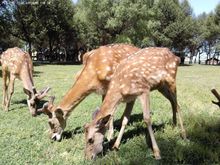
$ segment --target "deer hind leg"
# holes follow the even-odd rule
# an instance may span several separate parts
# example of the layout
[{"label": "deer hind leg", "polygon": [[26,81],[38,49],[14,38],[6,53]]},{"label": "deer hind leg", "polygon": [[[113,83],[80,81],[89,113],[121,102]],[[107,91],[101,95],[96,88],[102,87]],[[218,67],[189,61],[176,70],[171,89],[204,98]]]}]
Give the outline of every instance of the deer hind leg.
[{"label": "deer hind leg", "polygon": [[180,108],[177,101],[176,88],[175,82],[174,84],[170,85],[166,85],[158,90],[170,101],[172,107],[173,115],[173,123],[175,127],[177,123],[176,118],[176,113],[178,116],[178,118],[181,130],[181,134],[184,139],[186,139],[186,133],[185,129],[183,125],[183,122]]},{"label": "deer hind leg", "polygon": [[3,95],[2,106],[3,110],[8,111],[6,108],[6,103],[8,99],[8,86],[7,79],[9,78],[6,71],[3,69],[2,70],[3,85]]},{"label": "deer hind leg", "polygon": [[146,123],[150,137],[152,145],[153,151],[155,158],[156,159],[161,159],[160,152],[159,148],[156,141],[152,127],[152,125],[150,115],[150,106],[149,93],[151,92],[147,91],[149,92],[143,94],[139,97],[140,99],[143,111],[143,116],[145,124]]},{"label": "deer hind leg", "polygon": [[121,128],[118,136],[113,146],[114,149],[119,149],[119,147],[122,137],[123,136],[126,125],[127,125],[130,118],[130,115],[133,108],[134,102],[134,101],[127,103],[126,106],[125,110],[123,114],[122,119]]},{"label": "deer hind leg", "polygon": [[7,111],[8,111],[10,104],[11,98],[14,92],[14,85],[15,77],[12,73],[10,76],[9,87],[9,95],[8,99],[6,103],[6,107]]}]

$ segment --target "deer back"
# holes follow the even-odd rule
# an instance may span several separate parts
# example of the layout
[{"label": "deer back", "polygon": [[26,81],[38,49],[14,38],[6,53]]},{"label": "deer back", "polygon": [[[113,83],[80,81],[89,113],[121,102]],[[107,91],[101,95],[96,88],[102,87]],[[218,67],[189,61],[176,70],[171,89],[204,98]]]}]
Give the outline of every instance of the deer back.
[{"label": "deer back", "polygon": [[5,70],[11,73],[12,74],[17,75],[18,78],[20,78],[20,76],[22,73],[22,72],[26,73],[27,71],[31,76],[32,78],[33,74],[33,64],[31,59],[28,53],[27,53],[16,47],[12,48],[10,48],[3,52],[1,59],[2,63],[2,67],[6,69]]},{"label": "deer back", "polygon": [[103,81],[105,80],[108,81],[111,79],[111,75],[113,74],[119,62],[126,58],[135,52],[139,50],[140,49],[132,45],[126,44],[110,44],[112,45],[102,46],[94,50],[89,52],[84,55],[83,60],[84,65],[88,65],[88,70],[96,72],[96,73],[98,80]]},{"label": "deer back", "polygon": [[165,48],[145,48],[135,53],[131,56],[121,62],[118,67],[116,71],[110,84],[110,89],[118,90],[124,95],[138,95],[143,92],[147,90],[152,90],[158,88],[165,83],[171,83],[175,82],[177,67],[179,63],[179,58],[172,53],[169,49]]}]

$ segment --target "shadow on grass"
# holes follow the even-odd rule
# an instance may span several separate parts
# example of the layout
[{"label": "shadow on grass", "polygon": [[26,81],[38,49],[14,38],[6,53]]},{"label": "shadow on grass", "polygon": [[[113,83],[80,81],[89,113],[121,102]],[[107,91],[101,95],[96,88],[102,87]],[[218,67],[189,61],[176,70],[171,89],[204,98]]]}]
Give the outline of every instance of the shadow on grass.
[{"label": "shadow on grass", "polygon": [[[39,75],[42,73],[44,73],[39,71],[34,71],[33,76],[34,77],[41,77]],[[0,76],[2,79],[2,70],[0,70]]]},{"label": "shadow on grass", "polygon": [[34,77],[40,77],[40,74],[44,73],[39,71],[34,71],[33,76]]},{"label": "shadow on grass", "polygon": [[[134,128],[125,132],[123,135],[120,145],[127,143],[128,140],[133,139],[133,138],[138,136],[143,135],[145,136],[145,141],[148,147],[149,146],[152,150],[152,145],[148,130],[145,123],[143,122],[139,122],[139,119],[142,118],[142,115],[136,114],[134,115],[134,119],[138,119],[138,121],[132,120],[130,124],[128,125],[133,125],[131,124],[136,123]],[[107,152],[108,154],[109,149],[112,150],[112,148],[117,138],[117,136],[109,142],[106,141],[104,144],[104,156]],[[154,123],[152,126],[154,131],[160,131],[164,129],[165,125],[165,124],[154,125]],[[120,128],[117,130],[120,131]]]},{"label": "shadow on grass", "polygon": [[188,131],[188,141],[183,139],[181,143],[178,139],[172,138],[174,139],[162,138],[156,140],[160,141],[159,147],[160,147],[163,159],[160,162],[163,164],[219,164],[220,162],[220,121],[217,123],[208,123],[204,124],[200,123],[196,124],[193,128]]},{"label": "shadow on grass", "polygon": [[[28,109],[27,100],[25,99],[20,100],[12,101],[13,104],[20,104],[21,105],[20,108],[27,107]],[[37,109],[42,108],[44,103],[48,102],[45,100],[40,100],[37,104]],[[9,111],[17,110],[19,108],[9,108]]]},{"label": "shadow on grass", "polygon": [[[139,144],[134,137],[128,138],[129,141],[133,141],[133,143],[129,143],[129,146],[123,145],[122,146],[119,153],[120,160],[127,162],[124,164],[133,164],[134,162],[137,164],[146,164],[146,162],[151,160],[151,164],[220,164],[220,121],[216,122],[211,121],[211,120],[207,122],[205,119],[200,119],[198,123],[190,125],[190,127],[187,132],[188,136],[188,140],[184,140],[179,136],[172,136],[166,134],[170,132],[163,133],[163,135],[156,138],[161,152],[162,159],[158,161],[154,160],[154,158],[146,158],[146,154],[149,154],[148,149],[142,140],[141,144]],[[141,128],[141,129],[137,128],[137,134],[145,134],[145,129]],[[151,143],[149,139],[149,135],[147,134],[145,135],[148,146]],[[107,149],[107,154],[111,155],[112,153]],[[125,141],[126,135],[122,137]],[[136,145],[136,150],[133,149],[135,145]],[[155,131],[161,131],[160,129]],[[150,152],[152,155],[152,150]],[[158,128],[163,128],[163,126],[161,127]]]},{"label": "shadow on grass", "polygon": [[191,64],[179,64],[180,67],[189,66],[194,66]]},{"label": "shadow on grass", "polygon": [[[69,131],[64,131],[63,134],[64,138],[67,139],[71,138],[76,134],[80,134],[84,132],[83,127],[78,127],[73,130]],[[132,115],[131,115],[128,125],[133,125],[131,124],[139,122],[143,121],[143,115],[141,114],[134,114]],[[114,121],[114,129],[118,131],[120,131],[121,125],[121,119],[119,119]],[[161,130],[159,129],[164,128],[164,124],[162,125],[152,125],[154,130]],[[139,131],[142,132],[142,129],[145,129],[141,127],[138,127]],[[138,132],[137,130],[134,132]],[[125,135],[124,133],[123,138]],[[138,135],[137,133],[136,135]]]},{"label": "shadow on grass", "polygon": [[[172,137],[172,132],[163,132],[165,124],[157,125],[153,125],[154,132],[160,132],[156,139],[161,152],[162,160],[155,160],[151,153],[153,153],[150,139],[147,128],[142,120],[142,114],[133,114],[130,119],[129,125],[124,134],[121,142],[121,146],[119,151],[112,151],[111,149],[116,139],[116,137],[112,140],[110,142],[104,141],[104,149],[101,157],[99,156],[97,163],[100,161],[109,161],[109,164],[114,164],[116,160],[120,160],[119,164],[152,164],[220,164],[220,120],[216,122],[211,119],[200,117],[195,117],[188,119],[187,140],[183,140],[180,135],[173,135]],[[64,138],[72,138],[76,134],[80,134],[84,132],[82,127],[76,127],[73,131],[69,131],[64,133]],[[120,130],[120,120],[117,120],[114,122],[116,130]],[[140,135],[144,135],[145,139],[144,141],[137,140]]]},{"label": "shadow on grass", "polygon": [[77,134],[81,134],[84,133],[84,128],[82,127],[78,127],[73,130],[71,131],[64,131],[62,135],[62,138],[65,139],[69,139],[73,138],[73,136]]},{"label": "shadow on grass", "polygon": [[[75,134],[80,134],[84,132],[83,127],[78,127],[73,130],[69,131],[64,131],[63,133],[63,137],[64,139],[68,139],[72,138]],[[133,114],[135,115],[131,115],[130,119],[129,124],[131,124],[135,122],[142,121],[143,117],[141,114]],[[119,120],[114,121],[114,129],[118,130],[119,132],[121,125],[121,119],[117,119]]]},{"label": "shadow on grass", "polygon": [[80,62],[74,62],[70,61],[66,62],[52,61],[54,62],[46,61],[34,61],[34,66],[38,66],[49,65],[82,65],[82,63]]}]

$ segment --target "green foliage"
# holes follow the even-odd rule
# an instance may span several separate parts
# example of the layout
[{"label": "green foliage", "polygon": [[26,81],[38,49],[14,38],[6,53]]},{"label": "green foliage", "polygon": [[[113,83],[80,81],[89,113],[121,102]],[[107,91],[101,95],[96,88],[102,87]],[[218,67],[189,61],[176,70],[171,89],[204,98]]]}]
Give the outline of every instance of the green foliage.
[{"label": "green foliage", "polygon": [[127,0],[80,0],[75,4],[70,0],[65,1],[53,0],[40,1],[30,0],[24,0],[12,1],[4,0],[0,2],[0,31],[3,35],[0,39],[1,48],[6,49],[7,47],[16,45],[16,42],[23,44],[25,41],[29,48],[29,52],[33,49],[49,55],[50,59],[57,58],[54,52],[62,50],[66,51],[65,60],[74,60],[79,50],[85,51],[105,44],[121,42],[130,43],[140,47],[157,46],[168,47],[173,50],[185,54],[190,53],[190,58],[202,52],[206,53],[207,58],[219,56],[220,6],[218,5],[213,13],[203,14],[199,16],[195,16],[188,0],[178,1],[180,0],[137,0],[133,1]]},{"label": "green foliage", "polygon": [[73,23],[74,7],[71,0],[65,1],[54,0],[46,1],[42,2],[33,0],[27,1],[19,0],[21,1],[10,2],[6,3],[6,7],[1,7],[6,9],[1,14],[0,21],[4,22],[2,30],[7,29],[7,34],[14,36],[22,40],[27,42],[29,47],[29,52],[33,51],[32,50],[32,45],[34,45],[35,49],[39,50],[49,48],[50,54],[51,54],[54,48],[59,48],[63,47],[68,50],[71,47],[77,47],[71,43],[76,42],[76,32]]},{"label": "green foliage", "polygon": [[[1,120],[0,129],[1,134],[0,141],[0,164],[106,164],[185,164],[220,164],[220,145],[219,141],[220,137],[220,112],[218,107],[210,102],[215,99],[210,90],[213,86],[220,90],[220,82],[216,81],[220,71],[220,67],[208,66],[198,66],[179,67],[177,77],[177,87],[178,101],[180,105],[184,119],[184,124],[186,128],[188,140],[181,139],[179,128],[173,128],[172,123],[172,113],[170,103],[157,91],[151,93],[151,105],[152,119],[155,136],[161,151],[162,159],[158,161],[153,158],[152,150],[149,145],[149,137],[143,119],[140,102],[136,101],[129,124],[126,128],[119,151],[113,151],[109,149],[110,145],[105,141],[106,154],[99,157],[95,162],[84,160],[84,148],[85,144],[84,139],[83,125],[91,120],[91,114],[101,103],[101,96],[93,94],[88,97],[73,111],[68,120],[64,139],[60,142],[53,142],[49,139],[47,130],[49,129],[47,116],[42,115],[35,118],[31,117],[26,104],[26,97],[22,90],[22,83],[17,79],[15,83],[15,92],[13,96],[9,113],[1,111],[0,120]],[[55,104],[58,104],[61,99],[72,85],[74,80],[73,77],[83,66],[63,65],[40,65],[35,67],[34,79],[36,87],[39,90],[48,85],[53,89],[49,93],[56,96]],[[121,104],[116,112],[115,121],[115,137],[117,136],[120,126],[120,119],[125,105]],[[1,94],[0,100],[3,98]],[[2,83],[0,84],[1,89]]]},{"label": "green foliage", "polygon": [[153,1],[142,1],[144,0],[134,1],[125,0],[117,1],[105,0],[95,1],[81,0],[77,7],[77,11],[75,17],[79,25],[81,32],[81,39],[85,41],[87,45],[92,43],[100,45],[120,41],[127,41],[140,46],[144,37],[149,34],[150,29],[151,29],[154,21],[149,19],[152,17],[152,19],[154,14],[152,10]]},{"label": "green foliage", "polygon": [[175,50],[182,51],[189,45],[190,41],[191,37],[192,39],[194,35],[194,32],[198,29],[195,29],[195,23],[191,17],[192,11],[191,7],[189,5],[188,1],[184,1],[180,4],[175,1],[171,0],[159,0],[155,8],[157,14],[156,19],[158,20],[159,24],[159,25],[156,29],[153,34],[154,39],[157,46],[166,46],[171,48]]}]

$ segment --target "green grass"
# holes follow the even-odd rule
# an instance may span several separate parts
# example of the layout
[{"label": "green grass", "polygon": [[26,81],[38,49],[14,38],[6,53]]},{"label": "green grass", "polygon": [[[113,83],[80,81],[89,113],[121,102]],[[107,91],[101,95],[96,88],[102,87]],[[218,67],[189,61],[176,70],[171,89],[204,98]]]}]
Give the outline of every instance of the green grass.
[{"label": "green grass", "polygon": [[[178,100],[181,107],[188,136],[188,140],[182,140],[179,133],[179,128],[172,128],[172,116],[170,104],[161,94],[156,91],[151,93],[151,107],[153,124],[157,141],[161,151],[162,160],[158,161],[154,160],[149,144],[149,139],[142,117],[139,100],[137,101],[131,117],[131,121],[126,129],[119,151],[115,151],[107,150],[105,156],[99,158],[95,161],[88,161],[84,160],[84,140],[83,125],[91,120],[91,114],[101,103],[101,97],[95,94],[90,95],[78,106],[68,119],[66,130],[66,138],[59,142],[53,142],[49,139],[47,131],[49,127],[47,121],[47,116],[42,115],[34,118],[30,115],[25,101],[26,97],[22,90],[22,85],[20,81],[16,79],[15,86],[15,92],[13,96],[9,112],[0,111],[0,164],[99,164],[176,164],[220,164],[220,111],[218,107],[210,102],[214,97],[209,90],[214,86],[220,92],[220,66],[185,66],[179,67],[177,78],[177,88]],[[56,96],[56,105],[72,85],[74,80],[74,76],[81,66],[65,65],[43,65],[41,66],[35,66],[35,75],[34,80],[38,90],[48,85],[53,89],[49,93]],[[120,117],[123,111],[124,105],[120,105],[115,120],[116,127],[118,125]],[[115,136],[118,134],[119,128],[115,128]],[[2,89],[2,83],[0,83],[0,89]],[[108,143],[104,145],[108,148]],[[0,100],[3,99],[1,94]]]}]

